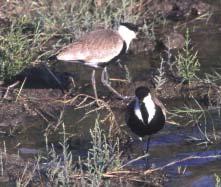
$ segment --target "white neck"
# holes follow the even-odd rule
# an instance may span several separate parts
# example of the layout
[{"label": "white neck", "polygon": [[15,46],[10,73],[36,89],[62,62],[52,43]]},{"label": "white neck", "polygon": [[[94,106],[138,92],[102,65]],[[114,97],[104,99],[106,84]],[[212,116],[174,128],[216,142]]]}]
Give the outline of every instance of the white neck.
[{"label": "white neck", "polygon": [[127,51],[128,49],[130,44],[133,39],[136,38],[136,33],[133,31],[129,29],[125,26],[124,25],[120,25],[118,29],[118,32],[119,34],[126,43],[127,47]]},{"label": "white neck", "polygon": [[134,110],[135,114],[138,118],[140,120],[143,122],[145,121],[143,120],[140,108],[140,105],[139,100],[136,96],[136,100]]},{"label": "white neck", "polygon": [[[144,103],[148,113],[148,123],[150,123],[154,116],[156,112],[155,104],[152,99],[150,94],[148,94],[143,100]],[[135,106],[134,110],[135,114],[138,118],[140,120],[143,122],[144,122],[143,118],[142,117],[139,101],[139,100],[140,99],[136,98]]]},{"label": "white neck", "polygon": [[151,96],[150,92],[143,100],[144,103],[147,110],[149,116],[148,117],[148,122],[149,124],[155,115],[156,111],[155,104],[152,99]]}]

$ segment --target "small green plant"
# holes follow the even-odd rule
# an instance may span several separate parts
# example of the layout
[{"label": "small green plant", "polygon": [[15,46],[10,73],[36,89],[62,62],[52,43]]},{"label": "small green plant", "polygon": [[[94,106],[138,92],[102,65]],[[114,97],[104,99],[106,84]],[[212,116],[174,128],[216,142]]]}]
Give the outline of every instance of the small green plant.
[{"label": "small green plant", "polygon": [[162,57],[161,60],[160,66],[157,70],[158,75],[157,73],[154,78],[155,84],[156,91],[157,90],[161,89],[164,84],[165,84],[167,80],[165,76],[164,64],[166,63]]},{"label": "small green plant", "polygon": [[[214,117],[213,112],[217,113],[220,109],[220,108],[213,107],[215,108],[203,108],[195,98],[193,98],[193,102],[191,102],[191,105],[186,105],[183,107],[175,108],[171,114],[175,116],[173,117],[177,117],[177,115],[180,119],[180,117],[187,120],[186,121],[185,125],[189,125],[193,124],[197,126],[199,133],[202,136],[198,137],[191,136],[188,138],[192,141],[199,142],[198,145],[203,144],[212,144],[217,141],[217,134],[215,126]],[[209,136],[208,131],[208,125],[212,126],[212,135],[214,136]],[[182,121],[183,123],[185,122],[183,121]]]},{"label": "small green plant", "polygon": [[51,160],[49,163],[50,167],[47,172],[47,175],[51,184],[55,185],[56,186],[60,185],[63,186],[69,186],[71,183],[70,176],[72,172],[72,164],[73,166],[72,159],[72,155],[71,151],[68,151],[68,147],[67,143],[68,139],[66,136],[65,126],[63,122],[62,124],[63,130],[63,142],[59,144],[62,146],[62,153],[63,159],[57,154],[53,146],[52,147],[49,153],[50,158],[51,156]]},{"label": "small green plant", "polygon": [[47,165],[50,166],[46,169],[47,171],[47,176],[50,184],[54,186],[72,186],[74,182],[74,184],[78,184],[82,186],[86,186],[90,183],[90,186],[99,186],[103,182],[102,178],[103,174],[108,171],[112,171],[117,169],[121,167],[121,162],[120,158],[121,154],[119,150],[119,140],[113,141],[116,143],[109,143],[104,132],[99,125],[98,119],[96,119],[95,126],[90,132],[92,138],[91,143],[92,147],[88,150],[88,154],[86,159],[79,158],[79,163],[77,164],[79,167],[74,168],[73,160],[71,151],[68,150],[68,143],[67,145],[68,138],[66,137],[65,126],[63,122],[62,124],[63,130],[62,135],[63,133],[63,142],[60,144],[62,148],[62,156],[56,152],[53,145],[48,154],[50,161]]},{"label": "small green plant", "polygon": [[213,73],[205,73],[205,77],[203,81],[206,83],[213,84],[215,85],[220,83],[221,80],[221,76],[220,72],[216,71],[218,70],[213,70]]},{"label": "small green plant", "polygon": [[149,19],[147,19],[152,21],[147,23],[146,19],[145,21],[144,19],[144,23],[141,29],[142,31],[148,39],[155,41],[156,39],[156,33],[155,28],[157,25],[164,24],[164,22],[163,17],[157,14],[156,14],[150,10],[149,13],[148,11],[149,17],[148,15]]},{"label": "small green plant", "polygon": [[196,79],[196,74],[199,70],[200,72],[200,64],[197,56],[198,54],[197,50],[195,53],[192,47],[190,47],[191,41],[189,34],[189,30],[187,28],[185,36],[185,41],[184,46],[182,50],[182,52],[178,52],[178,56],[176,58],[177,66],[178,70],[178,74],[185,79],[189,81],[192,81],[195,77]]},{"label": "small green plant", "polygon": [[221,177],[219,175],[215,174],[214,175],[216,183],[215,187],[221,187]]},{"label": "small green plant", "polygon": [[26,164],[22,174],[16,181],[16,187],[25,187],[30,186],[32,181],[36,175],[37,172],[39,172],[39,168],[40,168],[39,164],[41,159],[41,157],[38,157],[35,164],[33,165],[31,171],[30,168],[31,164],[29,162]]},{"label": "small green plant", "polygon": [[103,173],[109,170],[113,171],[114,170],[115,170],[121,166],[119,146],[119,139],[116,139],[116,141],[114,144],[108,143],[106,136],[103,130],[102,131],[99,124],[98,119],[97,119],[95,123],[95,126],[93,130],[90,130],[92,141],[91,140],[92,147],[90,150],[89,148],[87,160],[85,164],[88,170],[87,172],[88,176],[88,178],[92,186],[99,186],[101,183],[101,178]]},{"label": "small green plant", "polygon": [[178,166],[177,169],[178,174],[183,175],[185,174],[187,167],[188,166]]}]

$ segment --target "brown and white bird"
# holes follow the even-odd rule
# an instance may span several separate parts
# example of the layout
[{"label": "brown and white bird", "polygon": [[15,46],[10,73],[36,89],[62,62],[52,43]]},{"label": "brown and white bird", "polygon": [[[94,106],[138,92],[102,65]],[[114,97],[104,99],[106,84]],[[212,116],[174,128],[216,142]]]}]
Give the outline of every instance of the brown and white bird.
[{"label": "brown and white bird", "polygon": [[146,150],[145,152],[147,152],[149,148],[149,144],[151,135],[156,133],[162,129],[164,127],[166,118],[166,110],[162,103],[155,97],[151,95],[150,91],[148,87],[140,86],[142,87],[138,87],[135,91],[135,99],[128,105],[126,113],[126,123],[133,133],[134,133],[142,139],[145,136],[149,136],[148,139]]},{"label": "brown and white bird", "polygon": [[112,88],[108,82],[108,75],[106,65],[111,62],[115,62],[123,54],[127,51],[132,40],[136,38],[136,34],[138,31],[138,27],[130,23],[121,23],[117,31],[110,29],[102,29],[93,31],[88,33],[81,38],[77,41],[71,44],[66,47],[57,55],[57,59],[63,61],[74,63],[80,63],[84,65],[89,66],[93,68],[92,77],[92,83],[96,99],[97,99],[97,95],[95,77],[95,68],[103,68],[101,79],[102,83],[109,88],[109,90],[115,93],[118,97],[123,99],[124,97],[120,94],[114,89]]}]

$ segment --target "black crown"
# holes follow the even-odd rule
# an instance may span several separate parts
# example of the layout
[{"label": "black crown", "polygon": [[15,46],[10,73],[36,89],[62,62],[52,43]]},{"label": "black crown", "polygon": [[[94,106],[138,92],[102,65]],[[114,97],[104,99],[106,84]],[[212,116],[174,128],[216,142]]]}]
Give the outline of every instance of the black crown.
[{"label": "black crown", "polygon": [[140,86],[142,87],[138,87],[135,91],[136,98],[137,96],[139,100],[141,100],[149,94],[150,92],[149,88],[144,86]]},{"label": "black crown", "polygon": [[126,22],[122,23],[121,21],[120,25],[126,26],[127,28],[135,32],[138,32],[138,26],[134,24]]}]

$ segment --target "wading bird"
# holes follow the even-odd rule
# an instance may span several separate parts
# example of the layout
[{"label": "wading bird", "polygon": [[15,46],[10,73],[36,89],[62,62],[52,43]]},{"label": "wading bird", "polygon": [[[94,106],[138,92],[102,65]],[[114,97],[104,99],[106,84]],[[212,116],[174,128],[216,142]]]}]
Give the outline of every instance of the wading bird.
[{"label": "wading bird", "polygon": [[138,27],[130,23],[121,23],[117,31],[109,29],[102,29],[93,31],[88,33],[81,38],[77,41],[69,45],[63,49],[61,51],[57,56],[58,60],[74,63],[79,63],[93,68],[92,74],[92,78],[91,78],[94,91],[96,99],[98,98],[97,95],[95,77],[95,68],[103,68],[101,79],[102,83],[109,88],[109,90],[115,93],[119,98],[124,99],[125,97],[118,93],[115,89],[110,86],[109,81],[106,65],[111,62],[115,62],[119,57],[127,51],[132,40],[136,38],[136,34],[138,31]]},{"label": "wading bird", "polygon": [[135,98],[128,106],[126,113],[126,123],[133,133],[134,133],[142,139],[145,136],[149,136],[148,139],[146,148],[145,153],[147,153],[149,148],[150,139],[151,135],[156,133],[163,128],[165,124],[166,116],[165,109],[161,102],[155,97],[152,96],[148,87],[140,86],[142,87],[138,87],[135,91]]}]

